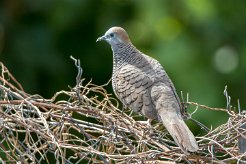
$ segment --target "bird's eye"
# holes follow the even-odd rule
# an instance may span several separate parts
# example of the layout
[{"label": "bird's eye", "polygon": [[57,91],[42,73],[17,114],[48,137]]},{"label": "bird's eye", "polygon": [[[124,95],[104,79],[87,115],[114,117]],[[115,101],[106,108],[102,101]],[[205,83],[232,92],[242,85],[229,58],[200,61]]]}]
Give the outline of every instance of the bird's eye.
[{"label": "bird's eye", "polygon": [[110,37],[114,37],[114,33],[110,33]]}]

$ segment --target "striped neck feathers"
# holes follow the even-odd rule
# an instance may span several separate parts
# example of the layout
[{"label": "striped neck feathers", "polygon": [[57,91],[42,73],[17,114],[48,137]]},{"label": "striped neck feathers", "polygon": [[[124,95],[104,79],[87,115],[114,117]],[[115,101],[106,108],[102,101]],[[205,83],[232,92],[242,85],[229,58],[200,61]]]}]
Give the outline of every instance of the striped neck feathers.
[{"label": "striped neck feathers", "polygon": [[113,47],[113,46],[111,47],[113,52],[113,61],[114,67],[119,67],[125,64],[127,64],[131,63],[131,62],[135,57],[136,59],[136,53],[137,55],[139,51],[130,43],[126,43],[128,44],[120,43],[122,44],[118,44]]}]

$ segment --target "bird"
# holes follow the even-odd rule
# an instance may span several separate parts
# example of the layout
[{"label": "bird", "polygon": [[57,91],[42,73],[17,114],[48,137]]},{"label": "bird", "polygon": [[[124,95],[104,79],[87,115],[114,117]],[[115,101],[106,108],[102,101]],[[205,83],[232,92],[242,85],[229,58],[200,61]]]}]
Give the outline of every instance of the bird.
[{"label": "bird", "polygon": [[179,98],[176,92],[176,90],[170,78],[160,63],[155,59],[143,53],[133,45],[126,31],[121,27],[116,26],[108,29],[105,34],[97,39],[96,42],[102,41],[106,41],[111,47],[113,54],[112,88],[116,96],[125,106],[138,113],[144,116],[149,120],[157,120],[163,123],[163,124],[174,140],[184,153],[195,152],[199,149],[197,142],[193,134],[184,122],[181,112],[182,106]]}]

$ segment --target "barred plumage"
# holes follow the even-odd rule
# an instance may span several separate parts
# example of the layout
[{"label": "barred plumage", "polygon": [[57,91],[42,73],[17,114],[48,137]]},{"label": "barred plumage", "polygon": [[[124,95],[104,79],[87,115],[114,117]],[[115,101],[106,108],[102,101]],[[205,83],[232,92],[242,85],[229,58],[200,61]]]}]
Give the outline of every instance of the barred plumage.
[{"label": "barred plumage", "polygon": [[113,53],[113,63],[112,84],[114,92],[124,105],[152,120],[157,119],[162,122],[180,148],[185,152],[189,151],[194,152],[198,150],[198,146],[194,136],[183,121],[180,111],[181,109],[181,104],[173,84],[165,71],[158,61],[142,53],[136,48],[132,44],[125,30],[119,27],[111,27],[102,38],[101,36],[97,41],[106,40],[111,46]]}]

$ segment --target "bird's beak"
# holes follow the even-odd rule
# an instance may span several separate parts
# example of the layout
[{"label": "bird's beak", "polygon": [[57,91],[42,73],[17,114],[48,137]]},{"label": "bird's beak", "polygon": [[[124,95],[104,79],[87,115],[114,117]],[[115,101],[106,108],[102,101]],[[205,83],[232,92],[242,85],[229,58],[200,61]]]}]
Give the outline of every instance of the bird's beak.
[{"label": "bird's beak", "polygon": [[106,40],[106,36],[105,35],[103,36],[98,38],[96,41],[97,42],[104,40]]}]

